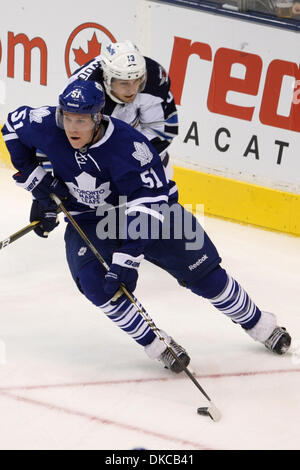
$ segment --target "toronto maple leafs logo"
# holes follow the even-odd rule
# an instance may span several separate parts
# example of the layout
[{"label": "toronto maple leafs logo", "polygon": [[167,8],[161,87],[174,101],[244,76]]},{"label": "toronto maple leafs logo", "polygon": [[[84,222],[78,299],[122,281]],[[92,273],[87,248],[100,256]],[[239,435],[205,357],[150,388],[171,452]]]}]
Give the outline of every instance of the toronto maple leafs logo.
[{"label": "toronto maple leafs logo", "polygon": [[106,182],[97,187],[96,186],[96,178],[92,176],[85,172],[82,172],[79,176],[75,178],[77,185],[71,182],[66,182],[66,186],[67,185],[72,196],[75,197],[78,202],[88,206],[94,209],[103,204],[104,204],[106,199],[111,193],[110,188],[109,190],[110,183]]},{"label": "toronto maple leafs logo", "polygon": [[106,48],[106,49],[109,53],[110,55],[114,55],[116,52],[115,48],[111,45],[113,44],[109,44]]},{"label": "toronto maple leafs logo", "polygon": [[133,157],[140,162],[141,166],[143,166],[149,163],[150,163],[153,158],[153,155],[148,147],[145,142],[139,143],[141,142],[134,142],[135,152],[131,153]]},{"label": "toronto maple leafs logo", "polygon": [[31,123],[34,121],[38,123],[42,123],[43,118],[47,116],[51,113],[48,107],[42,107],[40,108],[39,108],[31,110],[29,114],[30,122]]}]

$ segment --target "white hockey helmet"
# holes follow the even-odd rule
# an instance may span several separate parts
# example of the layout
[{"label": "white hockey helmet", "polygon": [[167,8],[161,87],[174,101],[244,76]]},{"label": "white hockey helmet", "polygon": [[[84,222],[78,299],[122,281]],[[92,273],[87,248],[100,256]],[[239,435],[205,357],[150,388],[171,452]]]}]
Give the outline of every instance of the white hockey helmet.
[{"label": "white hockey helmet", "polygon": [[129,40],[117,43],[109,43],[101,54],[101,63],[103,74],[104,85],[107,93],[115,102],[123,104],[123,102],[113,95],[111,85],[113,79],[128,80],[143,78],[139,91],[142,91],[145,85],[146,79],[146,65],[145,60],[136,45],[135,45]]}]

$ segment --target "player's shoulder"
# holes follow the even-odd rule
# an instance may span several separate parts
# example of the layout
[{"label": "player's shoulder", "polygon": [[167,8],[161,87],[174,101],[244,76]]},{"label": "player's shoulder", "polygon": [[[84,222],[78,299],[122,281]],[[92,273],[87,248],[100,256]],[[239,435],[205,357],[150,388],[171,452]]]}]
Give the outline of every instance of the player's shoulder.
[{"label": "player's shoulder", "polygon": [[13,111],[9,114],[5,123],[2,129],[2,133],[5,141],[12,140],[12,142],[18,139],[26,146],[30,147],[43,144],[48,136],[53,134],[55,128],[57,129],[55,118],[55,113],[56,107],[45,106],[38,108],[33,108],[29,106],[23,105]]},{"label": "player's shoulder", "polygon": [[114,135],[117,141],[121,143],[121,141],[127,141],[129,142],[135,140],[147,140],[144,135],[129,124],[124,121],[111,116],[109,118],[114,128]]},{"label": "player's shoulder", "polygon": [[[141,171],[146,168],[154,162],[160,161],[160,157],[156,152],[147,138],[141,133],[125,122],[112,117],[108,117],[108,126],[102,142],[105,144],[105,151],[99,153],[100,158],[99,162],[101,166],[103,162],[109,168],[114,179],[119,177],[118,175],[127,173],[131,171]],[[99,142],[99,147],[102,145]],[[97,147],[97,143],[96,145],[92,147]]]},{"label": "player's shoulder", "polygon": [[116,147],[120,150],[117,153],[121,154],[120,155],[124,154],[126,160],[127,158],[131,159],[132,155],[135,155],[141,153],[147,155],[147,159],[150,154],[151,156],[151,160],[155,153],[160,161],[160,158],[149,140],[142,133],[125,122],[115,118],[110,117],[111,122],[114,127],[114,139]]},{"label": "player's shoulder", "polygon": [[35,108],[31,108],[29,112],[29,119],[31,123],[35,123],[40,124],[47,122],[55,122],[56,106],[43,106],[41,107]]},{"label": "player's shoulder", "polygon": [[110,153],[115,152],[119,153],[123,149],[124,149],[129,141],[132,140],[132,131],[134,130],[130,125],[125,122],[111,116],[104,114],[102,117],[102,124],[105,130],[103,136],[96,143],[92,145],[91,149],[97,150],[101,149],[102,154],[101,158],[104,159],[105,155],[109,157]]},{"label": "player's shoulder", "polygon": [[153,59],[145,56],[147,75],[147,80],[144,92],[159,95],[162,93],[164,94],[169,87],[169,78],[166,69],[159,63]]},{"label": "player's shoulder", "polygon": [[103,73],[101,65],[101,55],[98,55],[93,59],[86,63],[82,66],[75,70],[72,74],[69,80],[73,81],[73,80],[77,79],[88,80],[93,80],[102,83],[103,77]]},{"label": "player's shoulder", "polygon": [[9,113],[7,121],[12,127],[16,130],[29,127],[36,128],[47,125],[51,125],[55,124],[55,115],[56,107],[48,106],[43,106],[38,108],[34,108],[30,106],[24,105],[19,107],[13,111]]},{"label": "player's shoulder", "polygon": [[147,138],[140,132],[125,122],[113,117],[109,116],[103,116],[106,128],[105,134],[97,146],[97,144],[93,147],[101,146],[105,144],[106,154],[108,155],[112,153],[116,156],[118,155],[122,158],[125,158],[130,157],[136,146],[135,143],[143,143],[147,146],[151,145]]},{"label": "player's shoulder", "polygon": [[105,118],[111,122],[117,131],[127,131],[132,132],[130,131],[134,128],[124,121],[112,116],[105,116]]}]

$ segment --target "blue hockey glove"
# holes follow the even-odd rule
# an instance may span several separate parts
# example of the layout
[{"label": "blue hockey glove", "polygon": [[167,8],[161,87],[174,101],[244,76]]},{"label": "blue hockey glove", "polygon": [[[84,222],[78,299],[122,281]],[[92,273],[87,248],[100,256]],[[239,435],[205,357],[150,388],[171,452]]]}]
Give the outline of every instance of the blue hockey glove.
[{"label": "blue hockey glove", "polygon": [[59,224],[57,213],[57,207],[54,202],[52,208],[46,209],[40,204],[38,200],[33,200],[31,208],[30,217],[30,222],[37,221],[37,220],[41,221],[41,224],[35,227],[34,232],[39,236],[43,238],[47,238],[49,233],[56,228]]},{"label": "blue hockey glove", "polygon": [[107,294],[114,295],[119,288],[122,282],[128,291],[133,292],[136,287],[138,276],[138,269],[143,258],[143,255],[136,257],[123,253],[117,252],[113,254],[112,263],[108,272],[105,277],[106,281],[104,285],[104,290]]},{"label": "blue hockey glove", "polygon": [[53,207],[53,202],[50,197],[50,194],[53,193],[57,195],[60,199],[66,199],[70,194],[67,186],[56,178],[50,173],[45,171],[40,165],[35,168],[23,173],[17,173],[12,176],[18,185],[32,193],[35,199],[37,199],[44,208],[49,208]]}]

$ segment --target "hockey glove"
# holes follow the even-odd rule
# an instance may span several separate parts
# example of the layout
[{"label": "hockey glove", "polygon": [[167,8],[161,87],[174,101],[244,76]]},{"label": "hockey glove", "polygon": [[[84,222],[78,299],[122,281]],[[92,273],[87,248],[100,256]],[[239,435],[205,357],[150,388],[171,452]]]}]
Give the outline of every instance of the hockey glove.
[{"label": "hockey glove", "polygon": [[67,186],[56,178],[50,173],[45,171],[40,165],[34,168],[27,172],[14,174],[13,177],[17,184],[18,185],[29,191],[33,194],[34,198],[38,200],[43,207],[47,209],[53,207],[53,202],[50,198],[50,194],[53,193],[57,195],[60,199],[66,199],[70,194]]},{"label": "hockey glove", "polygon": [[113,296],[120,287],[121,283],[123,283],[128,291],[133,292],[136,287],[138,276],[138,269],[140,265],[141,260],[143,259],[143,255],[136,257],[123,253],[117,252],[113,254],[112,263],[108,272],[105,277],[106,281],[104,285],[104,291],[108,294]]},{"label": "hockey glove", "polygon": [[49,233],[56,228],[59,224],[56,205],[53,202],[53,209],[46,209],[40,204],[38,200],[33,200],[31,208],[30,217],[30,222],[39,220],[41,223],[35,227],[34,232],[39,236],[43,238],[47,238]]}]

